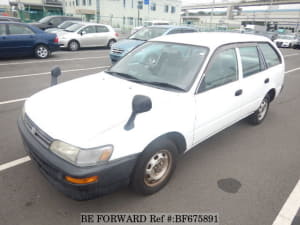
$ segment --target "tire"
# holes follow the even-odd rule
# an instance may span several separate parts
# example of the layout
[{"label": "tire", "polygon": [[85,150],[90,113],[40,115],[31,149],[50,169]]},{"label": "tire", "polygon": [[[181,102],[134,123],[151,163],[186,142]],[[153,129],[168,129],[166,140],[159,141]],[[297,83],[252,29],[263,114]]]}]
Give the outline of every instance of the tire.
[{"label": "tire", "polygon": [[253,114],[248,117],[248,122],[253,125],[258,125],[262,123],[266,117],[268,112],[270,101],[270,96],[268,95],[267,94],[261,103],[259,107]]},{"label": "tire", "polygon": [[40,44],[36,46],[34,50],[34,53],[35,57],[39,58],[40,59],[45,59],[49,57],[50,56],[50,52],[49,49],[46,45]]},{"label": "tire", "polygon": [[135,192],[145,195],[149,195],[153,194],[158,191],[166,185],[171,177],[175,169],[178,153],[176,146],[173,142],[167,139],[160,139],[155,141],[147,147],[138,160],[132,176],[131,182],[131,186]]},{"label": "tire", "polygon": [[69,51],[75,51],[79,50],[80,46],[78,42],[76,40],[72,40],[68,43],[68,47]]},{"label": "tire", "polygon": [[109,41],[107,45],[107,49],[108,47],[110,49],[113,44],[116,43],[116,40],[112,39],[110,40]]}]

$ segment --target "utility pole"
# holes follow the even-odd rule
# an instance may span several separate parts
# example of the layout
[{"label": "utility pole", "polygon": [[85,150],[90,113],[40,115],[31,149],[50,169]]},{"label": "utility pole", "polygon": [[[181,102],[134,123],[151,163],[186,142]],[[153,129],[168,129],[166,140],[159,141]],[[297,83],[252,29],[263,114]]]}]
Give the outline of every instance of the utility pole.
[{"label": "utility pole", "polygon": [[214,12],[215,0],[213,0],[212,5],[210,17],[210,26],[209,26],[211,30],[212,26],[212,21]]},{"label": "utility pole", "polygon": [[100,23],[100,0],[96,0],[96,22],[99,23]]}]

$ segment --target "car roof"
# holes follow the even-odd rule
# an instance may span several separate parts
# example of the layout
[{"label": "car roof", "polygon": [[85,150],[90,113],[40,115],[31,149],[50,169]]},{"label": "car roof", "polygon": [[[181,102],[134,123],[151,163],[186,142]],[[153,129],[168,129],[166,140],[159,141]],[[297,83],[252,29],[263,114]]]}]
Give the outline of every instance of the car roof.
[{"label": "car roof", "polygon": [[195,29],[196,31],[196,28],[188,26],[184,26],[170,25],[155,25],[151,26],[148,26],[148,28],[153,28],[151,27],[156,28],[162,28],[177,29],[183,28],[188,29]]},{"label": "car roof", "polygon": [[210,47],[211,48],[215,48],[222,45],[230,44],[234,43],[253,42],[269,42],[271,41],[267,38],[263,36],[254,35],[248,34],[233,33],[221,32],[194,32],[196,33],[191,33],[177,34],[161,36],[153,39],[150,41],[167,42],[177,43],[184,44],[189,44],[193,45]]}]

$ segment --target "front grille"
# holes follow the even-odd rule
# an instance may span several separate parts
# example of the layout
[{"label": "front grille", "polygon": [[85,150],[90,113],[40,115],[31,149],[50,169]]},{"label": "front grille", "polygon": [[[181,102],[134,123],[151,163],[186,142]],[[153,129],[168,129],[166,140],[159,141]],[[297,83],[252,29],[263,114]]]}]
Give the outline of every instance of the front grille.
[{"label": "front grille", "polygon": [[24,116],[24,123],[29,132],[37,139],[39,143],[43,145],[44,147],[49,148],[50,144],[53,142],[53,138],[52,138],[40,129],[27,115],[26,113]]},{"label": "front grille", "polygon": [[111,51],[113,52],[111,53],[117,54],[121,54],[125,51],[123,49],[115,48],[114,47]]}]

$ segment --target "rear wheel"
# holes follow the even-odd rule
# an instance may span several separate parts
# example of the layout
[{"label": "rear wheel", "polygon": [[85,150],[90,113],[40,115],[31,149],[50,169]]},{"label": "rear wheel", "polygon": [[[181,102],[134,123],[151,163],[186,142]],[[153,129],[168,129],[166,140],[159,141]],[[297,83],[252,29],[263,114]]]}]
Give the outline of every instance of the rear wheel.
[{"label": "rear wheel", "polygon": [[68,49],[71,51],[75,51],[79,50],[80,46],[78,42],[74,40],[70,41],[68,45]]},{"label": "rear wheel", "polygon": [[270,100],[270,96],[268,95],[267,94],[261,103],[258,109],[253,114],[248,117],[248,122],[253,125],[257,125],[261,123],[262,123],[266,116],[268,112]]},{"label": "rear wheel", "polygon": [[50,54],[50,52],[47,46],[42,44],[38,45],[37,45],[34,50],[34,53],[37,58],[43,59],[47,58]]},{"label": "rear wheel", "polygon": [[131,184],[132,188],[137,192],[145,195],[149,195],[154,193],[158,191],[165,186],[168,182],[174,170],[175,170],[177,157],[178,154],[176,146],[174,143],[167,139],[161,139],[156,141],[149,146],[145,150],[138,161],[132,177]]}]

